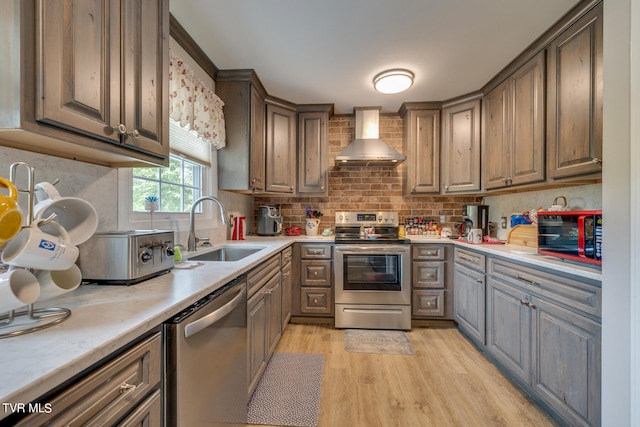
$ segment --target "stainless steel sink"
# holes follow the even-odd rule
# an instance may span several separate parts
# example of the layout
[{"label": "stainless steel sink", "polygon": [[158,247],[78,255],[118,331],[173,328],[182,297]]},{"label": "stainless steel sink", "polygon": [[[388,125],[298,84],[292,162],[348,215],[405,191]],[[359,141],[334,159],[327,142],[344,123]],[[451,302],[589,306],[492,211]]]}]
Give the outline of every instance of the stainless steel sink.
[{"label": "stainless steel sink", "polygon": [[223,246],[209,252],[189,257],[189,260],[208,261],[237,261],[247,257],[267,247],[265,246],[255,246],[251,247],[241,246]]}]

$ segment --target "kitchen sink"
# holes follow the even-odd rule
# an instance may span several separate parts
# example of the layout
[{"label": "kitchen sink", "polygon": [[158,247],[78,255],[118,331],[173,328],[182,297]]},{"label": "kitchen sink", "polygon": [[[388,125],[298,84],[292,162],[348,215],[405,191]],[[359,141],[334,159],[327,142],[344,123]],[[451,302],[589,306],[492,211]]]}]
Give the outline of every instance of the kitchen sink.
[{"label": "kitchen sink", "polygon": [[189,260],[204,261],[237,261],[247,257],[267,247],[265,246],[254,246],[250,247],[242,246],[222,246],[212,251],[198,255],[189,257]]}]

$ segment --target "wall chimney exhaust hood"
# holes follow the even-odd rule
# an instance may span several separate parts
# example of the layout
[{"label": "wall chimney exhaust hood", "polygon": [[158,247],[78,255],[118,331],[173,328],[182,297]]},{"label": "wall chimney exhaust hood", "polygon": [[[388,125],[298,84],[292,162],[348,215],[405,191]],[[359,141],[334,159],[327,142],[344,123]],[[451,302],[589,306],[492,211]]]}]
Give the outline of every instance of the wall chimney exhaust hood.
[{"label": "wall chimney exhaust hood", "polygon": [[355,117],[355,138],[340,154],[335,157],[335,163],[336,167],[359,167],[376,166],[395,167],[406,159],[406,156],[401,154],[384,142],[379,139],[379,114],[381,107],[354,107]]}]

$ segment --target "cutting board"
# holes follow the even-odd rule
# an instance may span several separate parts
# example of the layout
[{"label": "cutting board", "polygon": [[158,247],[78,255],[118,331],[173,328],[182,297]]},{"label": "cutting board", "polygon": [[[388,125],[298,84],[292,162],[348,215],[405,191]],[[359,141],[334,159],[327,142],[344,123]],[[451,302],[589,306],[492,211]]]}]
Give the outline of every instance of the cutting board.
[{"label": "cutting board", "polygon": [[511,244],[530,247],[533,248],[537,248],[538,246],[537,225],[529,224],[527,225],[517,225],[511,229],[508,238],[508,243]]}]

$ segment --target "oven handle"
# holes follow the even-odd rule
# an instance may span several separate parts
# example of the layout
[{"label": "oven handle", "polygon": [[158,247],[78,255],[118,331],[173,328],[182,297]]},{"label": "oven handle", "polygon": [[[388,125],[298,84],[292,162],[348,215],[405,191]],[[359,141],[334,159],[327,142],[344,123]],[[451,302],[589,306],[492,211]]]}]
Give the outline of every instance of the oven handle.
[{"label": "oven handle", "polygon": [[371,253],[382,252],[403,253],[407,253],[410,249],[409,245],[404,246],[384,245],[370,245],[362,244],[364,245],[350,246],[336,246],[334,251],[338,252],[349,253],[347,252],[359,253],[366,252]]},{"label": "oven handle", "polygon": [[185,326],[184,333],[185,338],[188,338],[194,335],[219,321],[233,311],[246,297],[244,293],[245,286],[244,285],[239,288],[238,293],[233,299],[213,312]]}]

